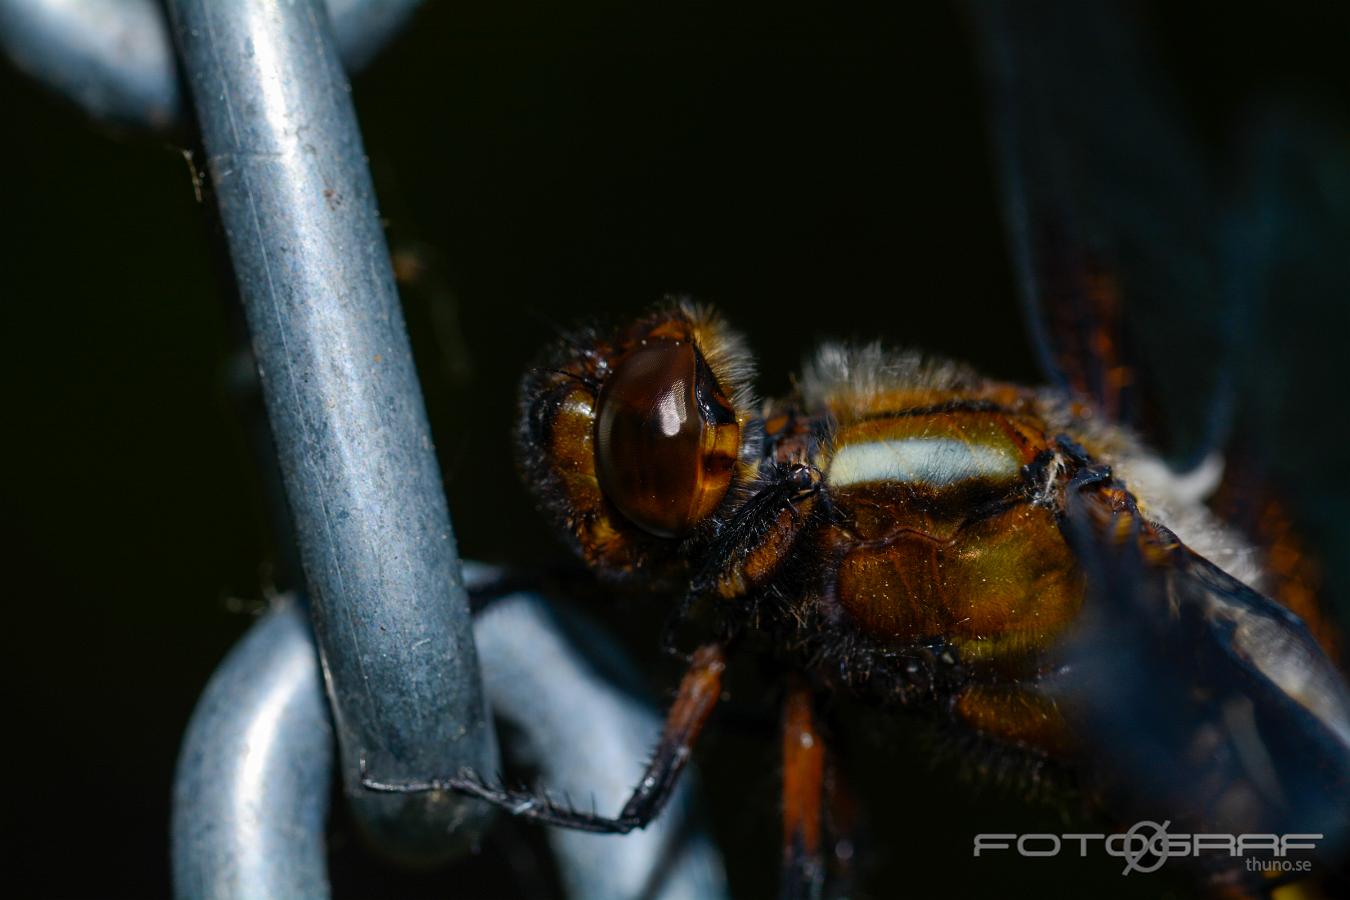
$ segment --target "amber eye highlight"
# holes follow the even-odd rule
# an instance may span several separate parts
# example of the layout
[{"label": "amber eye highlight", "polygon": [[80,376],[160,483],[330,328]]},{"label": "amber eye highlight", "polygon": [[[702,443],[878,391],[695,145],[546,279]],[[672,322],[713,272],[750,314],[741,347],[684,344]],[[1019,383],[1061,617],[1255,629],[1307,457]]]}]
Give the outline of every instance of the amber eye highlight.
[{"label": "amber eye highlight", "polygon": [[597,473],[603,493],[629,521],[660,538],[683,535],[713,512],[723,499],[731,483],[740,443],[740,429],[734,413],[697,349],[688,341],[649,339],[622,358],[600,393],[596,430]]}]

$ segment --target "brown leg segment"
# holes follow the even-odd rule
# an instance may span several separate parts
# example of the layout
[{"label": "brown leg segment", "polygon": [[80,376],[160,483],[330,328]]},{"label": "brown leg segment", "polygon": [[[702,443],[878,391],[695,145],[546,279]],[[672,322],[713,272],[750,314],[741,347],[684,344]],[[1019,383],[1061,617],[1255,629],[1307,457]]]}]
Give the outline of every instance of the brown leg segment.
[{"label": "brown leg segment", "polygon": [[708,644],[696,650],[668,714],[661,738],[637,787],[617,817],[604,817],[557,804],[547,796],[488,784],[477,774],[467,770],[456,776],[415,782],[388,783],[363,776],[363,786],[369,790],[386,793],[414,793],[446,791],[478,798],[504,809],[520,818],[583,831],[624,834],[646,826],[658,815],[670,796],[691,755],[692,748],[721,695],[721,680],[725,665],[724,651],[720,645]]},{"label": "brown leg segment", "polygon": [[794,683],[789,689],[784,705],[783,728],[783,831],[784,853],[780,896],[784,898],[819,898],[823,887],[824,867],[822,844],[825,747],[816,725],[810,692],[803,684]]}]

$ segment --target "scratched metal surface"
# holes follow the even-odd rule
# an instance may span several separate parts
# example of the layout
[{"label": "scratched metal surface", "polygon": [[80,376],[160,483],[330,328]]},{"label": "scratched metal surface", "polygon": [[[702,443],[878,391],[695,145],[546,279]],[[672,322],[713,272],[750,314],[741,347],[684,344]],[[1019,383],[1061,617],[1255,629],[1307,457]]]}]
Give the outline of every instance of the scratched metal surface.
[{"label": "scratched metal surface", "polygon": [[210,177],[242,302],[300,552],[339,745],[340,772],[349,801],[372,841],[393,857],[422,862],[444,859],[472,845],[488,818],[483,805],[457,797],[375,795],[360,788],[364,769],[384,780],[414,779],[429,772],[496,771],[496,744],[483,695],[456,544],[354,109],[327,16],[321,3],[225,4],[187,0],[170,4],[170,17],[200,126]]}]

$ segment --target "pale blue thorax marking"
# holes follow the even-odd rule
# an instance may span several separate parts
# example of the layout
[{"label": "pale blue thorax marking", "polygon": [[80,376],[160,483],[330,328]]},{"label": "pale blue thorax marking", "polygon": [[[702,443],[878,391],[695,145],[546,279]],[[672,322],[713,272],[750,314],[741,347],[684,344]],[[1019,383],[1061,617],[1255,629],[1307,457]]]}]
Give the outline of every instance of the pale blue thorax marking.
[{"label": "pale blue thorax marking", "polygon": [[1018,476],[1020,469],[1019,461],[1012,455],[995,447],[943,437],[914,437],[901,439],[875,441],[845,445],[832,456],[827,473],[827,482],[836,487],[869,482],[892,481],[923,484],[938,487],[976,478],[1007,480]]}]

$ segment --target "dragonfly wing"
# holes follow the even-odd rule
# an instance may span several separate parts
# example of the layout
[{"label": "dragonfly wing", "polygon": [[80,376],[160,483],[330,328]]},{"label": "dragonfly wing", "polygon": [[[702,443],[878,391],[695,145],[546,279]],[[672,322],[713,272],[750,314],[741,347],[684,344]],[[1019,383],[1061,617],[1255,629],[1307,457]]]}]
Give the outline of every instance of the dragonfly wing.
[{"label": "dragonfly wing", "polygon": [[1050,382],[1090,400],[1112,420],[1142,426],[1180,469],[1196,464],[1224,440],[1232,407],[1232,369],[1243,318],[1234,314],[1223,273],[1223,221],[1208,174],[1180,117],[1170,107],[1161,72],[1126,9],[1103,3],[1030,3],[977,0],[968,4],[984,69],[1012,257],[1029,328],[1043,368]]},{"label": "dragonfly wing", "polygon": [[1298,617],[1190,550],[1163,527],[1143,519],[1129,493],[1109,476],[1092,483],[1082,477],[1066,498],[1064,530],[1084,568],[1088,584],[1086,605],[1077,634],[1066,642],[1060,679],[1062,704],[1117,788],[1136,800],[1130,806],[1152,818],[1185,822],[1191,829],[1231,833],[1320,833],[1330,844],[1346,837],[1350,815],[1350,688]]}]

